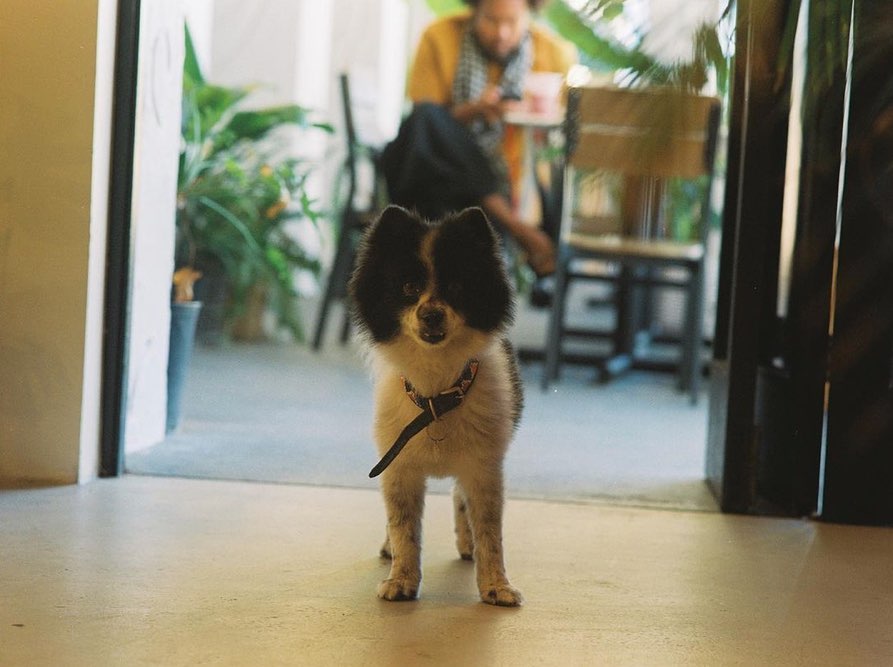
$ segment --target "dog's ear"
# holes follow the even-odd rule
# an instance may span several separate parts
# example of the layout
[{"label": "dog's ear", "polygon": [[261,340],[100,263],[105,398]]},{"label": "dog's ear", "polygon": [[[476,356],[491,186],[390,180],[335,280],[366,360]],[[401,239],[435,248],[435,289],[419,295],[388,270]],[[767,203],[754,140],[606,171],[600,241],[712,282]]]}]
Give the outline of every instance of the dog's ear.
[{"label": "dog's ear", "polygon": [[424,229],[424,224],[418,217],[401,207],[394,205],[389,205],[372,224],[365,234],[358,250],[356,265],[352,283],[356,283],[356,287],[360,287],[372,280],[378,281],[382,280],[382,271],[397,257],[405,257],[416,252],[419,239]]},{"label": "dog's ear", "polygon": [[418,230],[422,225],[419,218],[400,206],[394,205],[388,205],[380,215],[370,231],[370,236],[387,243],[384,239],[398,239],[405,238]]},{"label": "dog's ear", "polygon": [[418,256],[419,248],[426,229],[426,224],[413,214],[397,206],[388,206],[365,235],[358,251],[354,270],[348,284],[355,322],[378,342],[389,339],[398,332],[399,324],[397,314],[402,307],[402,295],[400,288],[408,275],[424,274],[424,269]]},{"label": "dog's ear", "polygon": [[507,275],[499,237],[481,208],[467,208],[444,221],[434,242],[432,253],[437,285],[446,286],[450,305],[460,311],[469,325],[483,331],[490,331],[511,322],[513,310],[512,303],[512,289]]},{"label": "dog's ear", "polygon": [[478,207],[471,207],[463,210],[454,217],[449,223],[462,229],[462,233],[470,242],[494,248],[498,245],[498,238],[493,227],[484,211]]}]

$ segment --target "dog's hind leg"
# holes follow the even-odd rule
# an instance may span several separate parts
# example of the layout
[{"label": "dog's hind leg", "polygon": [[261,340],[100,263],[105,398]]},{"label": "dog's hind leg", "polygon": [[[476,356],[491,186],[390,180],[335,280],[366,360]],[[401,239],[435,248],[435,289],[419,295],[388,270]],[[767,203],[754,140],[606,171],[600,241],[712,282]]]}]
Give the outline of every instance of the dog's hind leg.
[{"label": "dog's hind leg", "polygon": [[389,560],[392,559],[392,555],[389,536],[387,534],[387,527],[386,529],[386,537],[384,542],[380,550],[379,554],[381,558]]},{"label": "dog's hind leg", "polygon": [[474,539],[474,557],[476,564],[476,577],[481,599],[488,604],[503,606],[520,606],[523,602],[523,595],[510,584],[505,572],[502,543],[503,486],[501,471],[492,471],[488,474],[461,481],[467,500],[466,505]]},{"label": "dog's hind leg", "polygon": [[387,600],[412,600],[417,598],[421,581],[421,535],[425,488],[425,477],[410,477],[405,475],[389,474],[389,469],[382,477],[381,487],[385,502],[388,520],[388,539],[386,543],[390,545],[391,565],[389,576],[379,584],[377,593],[380,598]]},{"label": "dog's hind leg", "polygon": [[453,489],[453,494],[456,542],[457,549],[461,558],[469,561],[473,560],[474,546],[474,542],[472,533],[469,522],[467,510],[467,503],[464,492],[457,481]]}]

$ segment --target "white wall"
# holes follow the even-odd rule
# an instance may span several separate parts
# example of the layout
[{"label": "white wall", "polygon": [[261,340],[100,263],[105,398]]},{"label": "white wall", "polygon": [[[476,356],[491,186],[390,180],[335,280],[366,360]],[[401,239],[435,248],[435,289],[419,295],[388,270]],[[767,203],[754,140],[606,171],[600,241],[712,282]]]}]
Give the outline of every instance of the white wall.
[{"label": "white wall", "polygon": [[[212,82],[230,86],[251,86],[255,88],[243,104],[251,108],[289,104],[298,104],[316,111],[320,120],[327,120],[329,91],[332,84],[328,75],[332,29],[332,0],[268,0],[248,4],[240,0],[216,0],[213,8],[211,57],[206,76]],[[304,132],[293,128],[280,133],[277,138],[284,152],[318,162],[323,160],[327,143],[325,136],[317,132]]]},{"label": "white wall", "polygon": [[[335,24],[339,27],[332,35],[332,64],[329,74],[333,82],[342,71],[350,76],[358,127],[362,138],[368,141],[384,141],[395,135],[399,124],[405,92],[406,68],[408,61],[408,27],[411,3],[404,0],[366,0],[360,3],[347,0],[335,0]],[[335,87],[329,102],[339,128],[341,121],[341,104],[339,91]]]},{"label": "white wall", "polygon": [[141,4],[141,17],[132,211],[132,275],[131,312],[128,358],[128,380],[125,419],[125,453],[134,452],[162,441],[165,434],[168,347],[170,327],[170,290],[173,268],[177,175],[180,138],[182,75],[184,52],[183,14],[180,0],[154,0]]},{"label": "white wall", "polygon": [[[304,0],[269,0],[247,3],[242,0],[215,0],[213,10],[212,29],[213,33],[211,62],[206,77],[212,82],[230,86],[260,84],[250,98],[252,105],[262,106],[286,103],[292,100],[296,68],[297,38],[298,23]],[[320,33],[327,29],[321,26]]]},{"label": "white wall", "polygon": [[[319,111],[335,124],[340,123],[340,101],[336,83],[339,72],[347,71],[374,92],[376,130],[382,139],[393,137],[398,127],[404,97],[406,69],[411,51],[422,28],[433,16],[422,0],[268,0],[246,3],[242,0],[213,0],[212,36],[200,36],[195,39],[212,45],[208,78],[226,85],[261,84],[251,98],[252,104],[261,105],[295,102]],[[206,5],[210,0],[186,0],[187,6]]]},{"label": "white wall", "polygon": [[98,454],[99,400],[107,186],[115,4],[114,0],[83,0],[59,3],[48,0],[4,0],[0,5],[0,268],[0,483],[71,483],[95,476]]},{"label": "white wall", "polygon": [[111,161],[110,149],[111,143],[114,84],[112,75],[114,68],[114,42],[116,30],[117,10],[115,0],[100,0],[97,25],[96,74],[93,121],[93,146],[90,225],[87,276],[88,285],[86,309],[84,363],[85,368],[82,399],[78,480],[85,483],[98,475],[101,432],[101,370],[103,347],[103,329],[108,213],[108,195]]}]

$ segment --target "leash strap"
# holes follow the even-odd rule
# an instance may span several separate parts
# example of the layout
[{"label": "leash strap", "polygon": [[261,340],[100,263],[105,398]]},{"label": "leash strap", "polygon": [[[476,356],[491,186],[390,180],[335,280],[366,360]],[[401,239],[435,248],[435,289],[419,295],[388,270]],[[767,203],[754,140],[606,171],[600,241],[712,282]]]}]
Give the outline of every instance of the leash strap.
[{"label": "leash strap", "polygon": [[369,478],[374,478],[381,474],[390,464],[403,448],[410,439],[433,421],[433,417],[430,412],[425,411],[419,414],[405,427],[391,447],[369,473]]},{"label": "leash strap", "polygon": [[[420,397],[409,392],[412,400],[422,411],[401,432],[394,443],[381,459],[369,473],[370,478],[377,477],[387,468],[400,452],[410,439],[431,423],[445,414],[461,405],[465,395],[473,382],[478,366],[477,360],[471,360],[466,366],[456,383],[451,388],[432,397]],[[404,385],[411,389],[411,385],[404,379]]]}]

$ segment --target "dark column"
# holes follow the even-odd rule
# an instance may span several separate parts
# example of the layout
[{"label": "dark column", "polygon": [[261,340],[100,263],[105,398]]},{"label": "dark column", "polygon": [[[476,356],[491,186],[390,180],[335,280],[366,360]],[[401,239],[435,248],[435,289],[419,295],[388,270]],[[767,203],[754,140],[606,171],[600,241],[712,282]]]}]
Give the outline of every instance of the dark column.
[{"label": "dark column", "polygon": [[893,4],[886,0],[856,0],[856,7],[847,164],[843,195],[830,382],[826,469],[822,517],[831,521],[893,525],[893,355],[893,64]]},{"label": "dark column", "polygon": [[756,419],[757,374],[776,333],[773,312],[782,203],[790,85],[785,78],[779,79],[778,57],[790,3],[780,0],[744,0],[738,3],[736,58],[733,84],[726,188],[714,357],[711,367],[710,420],[708,432],[707,477],[725,512],[755,512],[759,440]]}]

